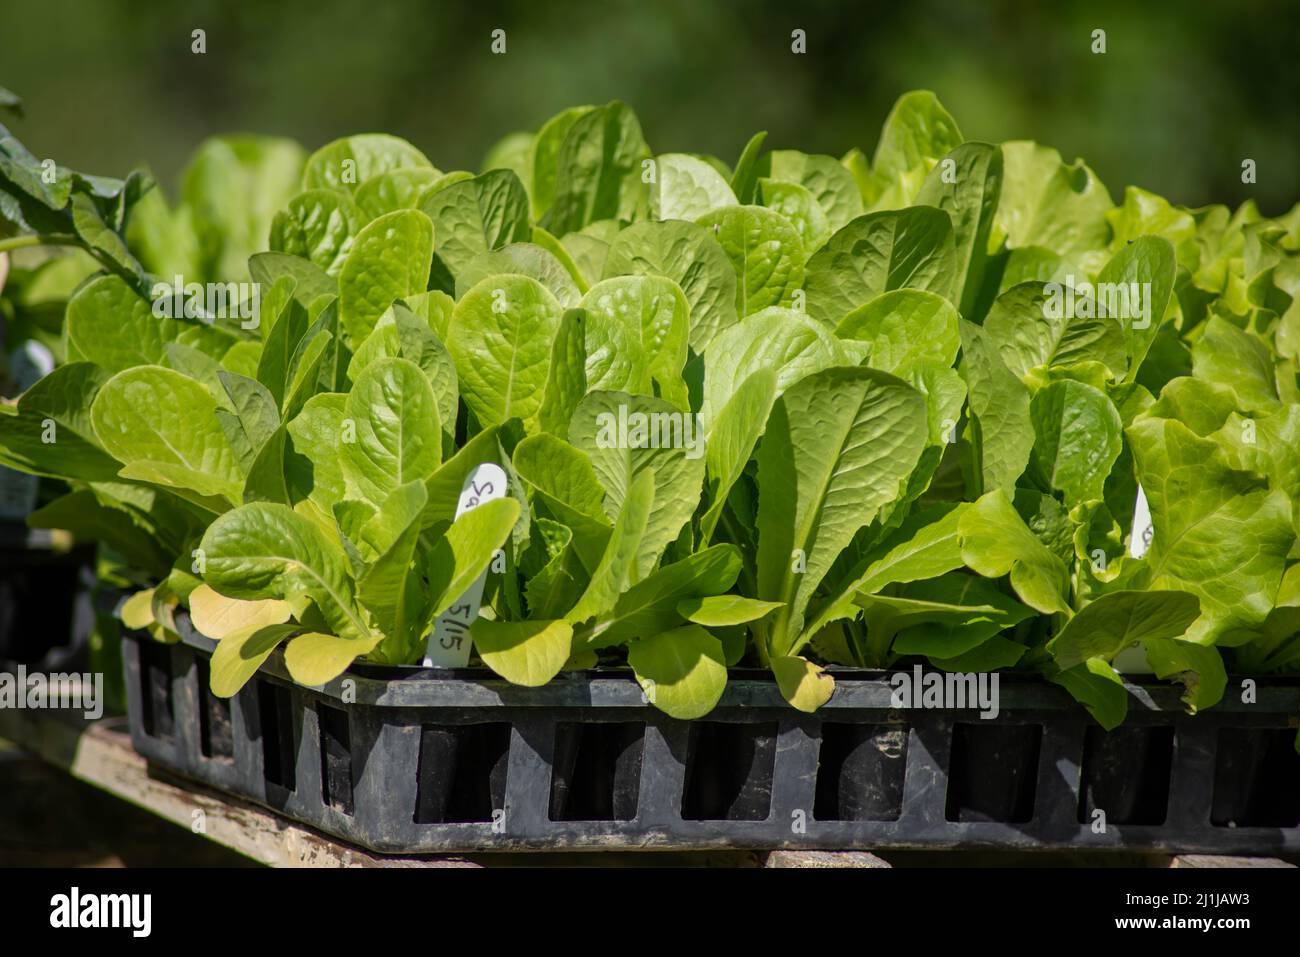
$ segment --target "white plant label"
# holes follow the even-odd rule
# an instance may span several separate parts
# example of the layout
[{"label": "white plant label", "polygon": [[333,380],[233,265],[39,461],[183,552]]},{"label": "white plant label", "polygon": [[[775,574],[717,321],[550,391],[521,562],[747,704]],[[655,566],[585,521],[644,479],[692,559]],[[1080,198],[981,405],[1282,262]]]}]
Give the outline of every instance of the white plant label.
[{"label": "white plant label", "polygon": [[[487,573],[486,570],[437,620],[428,638],[426,655],[423,662],[426,667],[445,668],[465,667],[468,662],[471,650],[470,627],[478,615]],[[504,471],[496,464],[484,463],[475,468],[467,478],[461,492],[455,517],[459,518],[467,512],[486,502],[502,498],[508,493],[508,480]]]},{"label": "white plant label", "polygon": [[1143,488],[1139,484],[1135,504],[1129,548],[1129,554],[1134,558],[1141,558],[1145,556],[1151,544],[1153,536],[1153,527],[1148,503]]},{"label": "white plant label", "polygon": [[[1153,527],[1149,507],[1144,491],[1139,484],[1136,496],[1129,547],[1129,555],[1134,558],[1143,558],[1152,543]],[[1136,644],[1125,648],[1115,655],[1111,663],[1113,668],[1122,675],[1154,674],[1143,645]]]}]

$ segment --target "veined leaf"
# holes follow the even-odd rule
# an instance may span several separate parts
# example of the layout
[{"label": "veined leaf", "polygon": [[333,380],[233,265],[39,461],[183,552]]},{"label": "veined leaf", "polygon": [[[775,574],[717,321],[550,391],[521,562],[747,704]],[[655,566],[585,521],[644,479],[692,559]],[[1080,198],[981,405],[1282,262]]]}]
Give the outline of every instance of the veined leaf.
[{"label": "veined leaf", "polygon": [[417,481],[398,487],[356,534],[374,556],[357,581],[358,600],[372,615],[384,637],[379,646],[382,659],[396,663],[404,662],[417,650],[424,622],[419,610],[423,602],[419,572],[413,565],[421,529],[421,514],[427,499],[427,493],[423,484]]},{"label": "veined leaf", "polygon": [[954,149],[931,170],[917,197],[917,204],[934,206],[948,213],[953,223],[957,281],[953,288],[954,303],[965,317],[972,318],[984,282],[989,240],[1002,189],[1003,153],[999,147],[984,143],[966,142]]},{"label": "veined leaf", "polygon": [[1107,315],[1085,291],[1074,291],[1065,284],[1026,282],[1008,290],[995,301],[984,323],[984,332],[996,346],[1001,360],[1021,380],[1029,383],[1042,375],[1038,370],[1090,361],[1101,362],[1115,378],[1121,377],[1127,365],[1124,332],[1117,318]]},{"label": "veined leaf", "polygon": [[[597,616],[589,629],[583,628],[578,635],[591,647],[603,648],[657,633],[681,624],[686,616],[679,610],[682,603],[722,594],[734,585],[741,568],[740,555],[733,545],[717,545],[657,569],[644,579],[631,585],[619,596],[612,609]],[[712,617],[719,619],[728,617],[722,608],[714,608]],[[726,624],[726,621],[699,621],[698,624]],[[739,602],[750,601],[736,596],[725,596]],[[701,609],[693,605],[689,608],[695,613],[701,613]],[[731,615],[742,614],[733,607]]]},{"label": "veined leaf", "polygon": [[694,625],[688,625],[633,642],[628,651],[628,660],[645,695],[652,705],[674,718],[689,720],[707,715],[719,701],[726,684],[726,667],[721,643],[704,629]]},{"label": "veined leaf", "polygon": [[92,427],[91,405],[109,376],[92,363],[77,362],[60,366],[38,381],[20,397],[14,414],[0,409],[0,464],[41,475],[86,481],[112,481],[122,465],[104,450]]},{"label": "veined leaf", "polygon": [[367,221],[397,210],[418,208],[427,190],[442,175],[437,169],[418,167],[393,170],[375,175],[361,184],[354,194],[356,204]]},{"label": "veined leaf", "polygon": [[216,418],[216,399],[201,385],[183,374],[162,367],[145,365],[122,372],[105,382],[90,409],[96,435],[106,451],[125,464],[122,475],[189,491],[204,497],[220,497],[237,504],[241,499],[243,483],[236,456]]},{"label": "veined leaf", "polygon": [[692,221],[715,209],[725,206],[737,205],[737,199],[725,179],[708,163],[687,154],[671,153],[655,157],[656,177],[651,186],[649,200],[651,218],[658,220],[683,220]]},{"label": "veined leaf", "polygon": [[962,558],[969,567],[985,577],[998,577],[1009,574],[1012,586],[1023,602],[1046,614],[1057,612],[1069,614],[1067,601],[1068,575],[1060,559],[1048,550],[1025,524],[1004,492],[999,490],[987,493],[963,512],[959,520],[958,532]]},{"label": "veined leaf", "polygon": [[799,184],[763,178],[758,181],[758,192],[756,198],[758,204],[781,214],[795,227],[806,255],[810,255],[818,249],[830,238],[832,231],[825,212],[809,190]]},{"label": "veined leaf", "polygon": [[625,275],[661,275],[678,283],[690,305],[689,346],[700,354],[715,336],[737,322],[737,275],[728,256],[711,231],[693,221],[636,222],[619,232],[610,244],[604,263],[603,278]]},{"label": "veined leaf", "polygon": [[362,638],[344,638],[334,635],[317,632],[307,632],[290,639],[285,649],[285,666],[297,683],[310,687],[323,686],[344,672],[354,660],[374,647],[378,637]]},{"label": "veined leaf", "polygon": [[963,347],[963,366],[969,391],[970,409],[974,417],[971,440],[980,490],[1012,489],[1025,468],[1033,448],[1034,436],[1030,411],[1031,399],[1029,389],[1002,361],[995,343],[986,329],[961,320],[959,326]]},{"label": "veined leaf", "polygon": [[875,151],[864,197],[870,209],[895,209],[912,203],[930,170],[939,160],[962,142],[963,138],[954,120],[931,91],[918,90],[907,93],[899,98],[886,119]]},{"label": "veined leaf", "polygon": [[1004,175],[996,222],[1009,247],[1041,246],[1060,254],[1103,248],[1106,244],[1109,232],[1106,216],[1113,204],[1108,193],[1092,171],[1080,161],[1066,165],[1056,150],[1026,141],[1002,143]]},{"label": "veined leaf", "polygon": [[[757,165],[758,174],[771,182],[798,186],[811,196],[824,218],[829,234],[838,230],[864,211],[860,192],[850,172],[837,160],[831,156],[804,153],[796,150],[772,150]],[[807,252],[811,252],[817,247],[809,246]]]},{"label": "veined leaf", "polygon": [[633,220],[648,206],[647,186],[641,180],[642,162],[651,156],[635,114],[624,103],[613,101],[607,105],[582,113],[569,126],[556,157],[554,199],[541,222],[542,226],[558,237],[598,220],[609,219]]},{"label": "veined leaf", "polygon": [[854,219],[833,235],[827,243],[808,260],[806,271],[807,311],[810,316],[833,327],[855,309],[880,294],[898,288],[917,288],[950,298],[958,275],[951,219],[947,213],[926,205],[901,210],[868,214]]},{"label": "veined leaf", "polygon": [[545,684],[563,668],[571,655],[573,635],[571,624],[562,620],[496,621],[480,618],[471,625],[471,636],[477,651],[485,664],[499,675],[514,684],[529,687],[537,687]]},{"label": "veined leaf", "polygon": [[612,525],[604,510],[605,491],[587,453],[548,433],[527,437],[516,446],[513,463],[520,477],[529,484],[546,509],[569,529],[575,551],[588,569],[594,569],[604,553]]},{"label": "veined leaf", "polygon": [[538,420],[542,431],[565,437],[574,410],[588,390],[586,374],[586,313],[580,310],[568,310],[561,319],[553,342],[543,401],[538,412]]},{"label": "veined leaf", "polygon": [[299,629],[298,625],[290,623],[249,628],[229,633],[220,640],[212,656],[209,682],[210,690],[218,697],[229,698],[238,692],[284,639]]},{"label": "veined leaf", "polygon": [[736,595],[718,595],[682,599],[676,606],[678,614],[690,622],[709,627],[723,627],[744,624],[762,619],[781,605],[774,602],[767,602]]},{"label": "veined leaf", "polygon": [[796,655],[772,658],[771,666],[783,697],[797,710],[807,713],[813,713],[830,699],[835,687],[834,679],[820,666]]},{"label": "veined leaf", "polygon": [[[285,426],[286,435],[282,451],[284,480],[295,501],[310,499],[328,514],[336,502],[343,499],[346,489],[343,466],[344,446],[343,442],[346,413],[347,395],[324,393],[309,399],[296,417]],[[272,462],[271,469],[280,468]]]},{"label": "veined leaf", "polygon": [[730,260],[737,276],[736,307],[739,316],[746,316],[771,306],[789,306],[796,291],[803,285],[805,254],[799,234],[784,216],[759,206],[726,206],[699,217],[697,222],[711,232]]},{"label": "veined leaf", "polygon": [[1112,402],[1103,392],[1083,383],[1065,380],[1053,383],[1039,391],[1031,401],[1031,415],[1035,436],[1031,465],[1047,486],[1063,493],[1067,504],[1072,505],[1103,498],[1104,483],[1122,449],[1122,421]]},{"label": "veined leaf", "polygon": [[717,415],[706,443],[706,473],[709,508],[700,521],[701,543],[709,542],[725,507],[730,491],[743,472],[766,425],[776,398],[777,376],[771,369],[759,369],[744,380]]},{"label": "veined leaf", "polygon": [[[324,296],[338,295],[338,288],[334,273],[328,273],[312,260],[282,252],[266,252],[253,255],[249,260],[249,269],[253,280],[261,285],[264,290],[263,297],[279,281],[287,279],[294,283],[292,296],[305,308]],[[259,324],[264,338],[274,322],[261,321],[267,314],[264,297],[259,318]],[[349,241],[341,254],[352,248]],[[335,271],[341,270],[341,261]]]},{"label": "veined leaf", "polygon": [[331,189],[312,189],[300,193],[291,200],[286,209],[276,214],[272,222],[269,244],[271,250],[308,260],[330,276],[338,276],[356,234],[361,230],[365,216],[349,194]]},{"label": "veined leaf", "polygon": [[381,358],[403,358],[415,363],[421,369],[432,388],[442,429],[449,434],[454,425],[457,412],[458,382],[455,366],[446,347],[424,320],[401,303],[395,303],[378,321],[370,336],[357,348],[348,365],[348,377],[355,382],[369,365]]},{"label": "veined leaf", "polygon": [[570,129],[578,119],[594,110],[595,106],[580,106],[567,109],[549,119],[539,130],[534,140],[531,151],[531,181],[530,190],[533,218],[539,220],[544,216],[554,202],[556,185],[558,156]]},{"label": "veined leaf", "polygon": [[1103,728],[1111,730],[1122,724],[1127,712],[1128,692],[1117,672],[1103,658],[1091,658],[1083,663],[1067,670],[1048,674],[1049,680],[1061,685],[1083,704]]},{"label": "veined leaf", "polygon": [[392,170],[414,168],[432,168],[427,158],[407,141],[387,134],[359,134],[338,139],[320,148],[307,159],[303,173],[303,190],[326,188],[355,193],[359,186],[373,177]]},{"label": "veined leaf", "polygon": [[350,347],[357,347],[370,334],[379,318],[394,301],[427,288],[434,240],[434,227],[428,217],[419,210],[406,209],[393,212],[373,220],[358,233],[339,273],[339,301],[340,319]]},{"label": "veined leaf", "polygon": [[855,595],[874,595],[889,585],[933,578],[963,566],[958,533],[960,519],[969,505],[944,503],[915,511],[888,536],[874,545],[842,579],[831,586],[829,597],[822,602],[807,631],[813,635],[845,612],[843,602]]},{"label": "veined leaf", "polygon": [[[618,390],[661,396],[685,412],[689,407],[687,388],[681,376],[687,355],[690,308],[680,288],[672,280],[658,276],[626,276],[604,280],[592,288],[580,303],[586,314],[585,376],[588,389]],[[621,331],[621,336],[610,335],[616,329]]]},{"label": "veined leaf", "polygon": [[462,396],[481,427],[501,424],[510,418],[519,418],[530,431],[535,427],[549,370],[552,343],[563,312],[553,295],[533,279],[512,274],[485,278],[457,303],[451,322],[448,345],[460,377]]},{"label": "veined leaf", "polygon": [[775,657],[797,651],[808,602],[841,550],[898,495],[920,456],[926,440],[924,399],[913,388],[892,376],[866,368],[832,368],[809,376],[789,389],[775,404],[758,455],[758,597],[784,604],[771,623],[770,651]]},{"label": "veined leaf", "polygon": [[[434,394],[428,380],[417,365],[400,357],[376,360],[361,372],[346,400],[341,465],[346,482],[363,498],[378,505],[399,486],[428,479],[438,467],[441,457],[441,427]],[[346,425],[352,423],[355,434],[349,439]]]},{"label": "veined leaf", "polygon": [[520,512],[519,502],[512,498],[503,498],[484,503],[466,512],[453,522],[436,544],[427,563],[431,599],[428,615],[430,621],[449,608],[487,568],[497,550],[503,546],[514,527]]},{"label": "veined leaf", "polygon": [[161,364],[165,356],[164,347],[168,342],[178,342],[220,356],[234,341],[230,333],[212,324],[173,318],[165,314],[155,315],[155,306],[141,297],[119,276],[106,275],[90,280],[68,300],[65,328],[70,359],[91,361],[111,374],[142,365]]},{"label": "veined leaf", "polygon": [[567,309],[579,306],[583,294],[565,264],[550,250],[534,243],[519,242],[477,255],[457,272],[455,288],[459,297],[487,277],[506,274],[515,274],[533,278],[550,291],[563,308]]},{"label": "veined leaf", "polygon": [[287,602],[272,600],[251,601],[229,598],[220,594],[204,582],[189,594],[188,603],[192,621],[197,630],[210,638],[221,640],[233,633],[287,623],[291,615],[291,610]]},{"label": "veined leaf", "polygon": [[1272,411],[1280,402],[1273,356],[1262,338],[1239,328],[1221,317],[1215,316],[1208,321],[1200,338],[1193,347],[1193,374],[1205,383],[1227,387],[1234,393],[1241,408],[1248,411]]},{"label": "veined leaf", "polygon": [[637,580],[636,570],[639,550],[650,516],[655,494],[654,474],[643,470],[634,477],[628,488],[603,555],[591,575],[590,582],[578,601],[564,618],[572,623],[579,624],[611,609],[630,584]]},{"label": "veined leaf", "polygon": [[334,630],[343,637],[362,639],[371,635],[355,604],[355,587],[338,544],[328,540],[320,528],[284,505],[256,503],[239,507],[219,517],[205,532],[201,545],[205,563],[204,580],[222,595],[249,600],[276,599],[294,603],[308,598]]},{"label": "veined leaf", "polygon": [[1098,276],[1098,285],[1106,289],[1127,289],[1130,293],[1127,311],[1119,304],[1119,318],[1123,327],[1127,346],[1128,381],[1134,380],[1162,324],[1174,288],[1177,266],[1174,248],[1168,239],[1147,235],[1131,240],[1106,265]]},{"label": "veined leaf", "polygon": [[645,471],[653,475],[655,507],[643,532],[635,564],[634,580],[644,578],[656,564],[666,547],[676,539],[698,505],[705,469],[702,430],[692,414],[682,412],[663,400],[617,392],[592,392],[578,405],[570,424],[570,442],[587,454],[601,486],[605,489],[604,512],[612,522],[619,513],[635,478]]},{"label": "veined leaf", "polygon": [[848,314],[836,327],[836,335],[843,339],[859,340],[868,344],[869,349],[866,361],[871,367],[900,376],[906,376],[917,362],[929,359],[951,367],[961,345],[958,328],[958,312],[948,300],[936,294],[914,289],[899,289],[878,296]]},{"label": "veined leaf", "polygon": [[1200,605],[1196,596],[1187,592],[1162,590],[1142,591],[1120,590],[1101,595],[1075,615],[1047,646],[1061,669],[1069,669],[1097,657],[1109,662],[1123,649],[1135,643],[1180,638],[1200,614]]},{"label": "veined leaf", "polygon": [[1197,436],[1181,422],[1142,415],[1126,431],[1136,462],[1138,479],[1149,503],[1154,535],[1147,557],[1151,576],[1148,588],[1186,590],[1201,599],[1202,617],[1189,632],[1188,639],[1208,644],[1233,629],[1258,625],[1267,616],[1295,539],[1290,502],[1282,491],[1270,491],[1264,478],[1226,466],[1215,442]]},{"label": "veined leaf", "polygon": [[738,392],[745,381],[758,371],[768,369],[776,373],[775,389],[778,395],[806,376],[832,366],[853,364],[844,348],[828,330],[805,315],[788,309],[773,307],[750,316],[718,335],[704,352],[706,374],[701,412],[707,429],[711,429],[713,420]]},{"label": "veined leaf", "polygon": [[453,184],[427,195],[421,207],[434,224],[435,250],[439,260],[458,282],[462,271],[478,256],[530,238],[527,192],[518,178],[511,171],[498,169]]}]

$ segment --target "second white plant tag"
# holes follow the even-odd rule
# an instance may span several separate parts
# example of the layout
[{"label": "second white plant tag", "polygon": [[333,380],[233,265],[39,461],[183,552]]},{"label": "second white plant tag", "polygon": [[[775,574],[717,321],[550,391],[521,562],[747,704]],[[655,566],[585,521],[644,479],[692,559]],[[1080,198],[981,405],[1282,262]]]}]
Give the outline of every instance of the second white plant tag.
[{"label": "second white plant tag", "polygon": [[1153,527],[1148,503],[1143,488],[1139,484],[1135,504],[1129,548],[1130,555],[1134,558],[1143,558],[1151,545],[1153,534]]},{"label": "second white plant tag", "polygon": [[[486,570],[436,621],[428,639],[426,655],[423,663],[426,667],[445,668],[464,667],[468,662],[471,650],[470,627],[478,615],[486,578]],[[502,468],[492,463],[485,463],[476,467],[467,478],[460,496],[456,513],[456,518],[484,503],[504,497],[508,490],[508,479]]]}]

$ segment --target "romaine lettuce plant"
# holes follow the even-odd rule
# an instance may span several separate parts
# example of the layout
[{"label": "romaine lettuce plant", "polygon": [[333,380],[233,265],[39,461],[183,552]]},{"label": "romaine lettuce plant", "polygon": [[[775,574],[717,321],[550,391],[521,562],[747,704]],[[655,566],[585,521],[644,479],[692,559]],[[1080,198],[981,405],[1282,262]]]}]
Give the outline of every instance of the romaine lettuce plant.
[{"label": "romaine lettuce plant", "polygon": [[[870,160],[857,149],[840,159],[748,142],[733,167],[711,155],[653,154],[628,106],[575,107],[493,149],[482,172],[440,171],[412,144],[380,133],[343,138],[305,157],[283,141],[216,140],[199,152],[176,210],[123,185],[116,208],[74,173],[37,197],[21,158],[0,170],[0,215],[26,244],[43,228],[21,214],[38,199],[53,218],[75,216],[78,190],[100,211],[103,229],[79,240],[105,269],[76,288],[62,317],[63,365],[0,414],[0,463],[67,481],[70,491],[31,519],[101,541],[142,588],[122,609],[125,622],[173,641],[178,606],[216,640],[212,688],[231,695],[281,643],[289,673],[307,686],[329,682],[355,661],[419,663],[434,621],[486,574],[482,608],[470,631],[477,659],[510,682],[535,687],[569,669],[626,664],[654,705],[679,718],[704,716],[719,700],[731,665],[762,664],[794,707],[814,711],[834,692],[833,666],[884,668],[914,658],[951,671],[1026,669],[1066,688],[1109,728],[1125,717],[1124,669],[1181,681],[1192,710],[1216,703],[1232,670],[1259,674],[1300,669],[1300,511],[1300,208],[1270,220],[1253,207],[1186,210],[1132,187],[1118,206],[1091,170],[1033,142],[970,143],[931,93],[900,98]],[[173,272],[195,282],[252,280],[258,293],[258,318],[157,316],[150,283]],[[486,462],[508,474],[510,495],[456,515],[467,477]]]}]

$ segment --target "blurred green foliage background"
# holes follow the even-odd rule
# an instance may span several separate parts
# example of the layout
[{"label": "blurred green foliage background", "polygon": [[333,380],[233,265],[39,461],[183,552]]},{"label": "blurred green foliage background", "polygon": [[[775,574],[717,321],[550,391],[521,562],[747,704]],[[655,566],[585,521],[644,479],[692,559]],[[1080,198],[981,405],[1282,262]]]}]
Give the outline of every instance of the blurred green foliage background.
[{"label": "blurred green foliage background", "polygon": [[[28,115],[14,129],[33,150],[74,168],[117,176],[144,162],[170,187],[196,143],[211,133],[246,131],[289,135],[311,148],[346,133],[383,130],[411,139],[442,169],[475,168],[491,142],[513,130],[532,129],[565,106],[622,98],[636,109],[654,150],[712,152],[732,163],[751,132],[769,129],[768,145],[839,154],[856,145],[871,153],[889,105],[909,88],[932,88],[972,140],[1034,139],[1089,161],[1118,201],[1126,184],[1142,185],[1187,206],[1256,198],[1265,214],[1279,214],[1300,197],[1300,9],[1295,0],[1247,0],[1230,4],[1110,0],[1058,3],[932,0],[887,4],[744,0],[443,2],[423,0],[144,3],[139,0],[4,0],[0,14],[0,83],[25,97]],[[1259,164],[1256,186],[1241,183],[1241,161],[1249,156]],[[490,53],[491,30],[507,30],[507,54]],[[191,30],[206,29],[207,54],[191,54]],[[807,31],[807,54],[791,53],[791,30]],[[1106,30],[1107,53],[1092,53],[1092,30]]]}]

